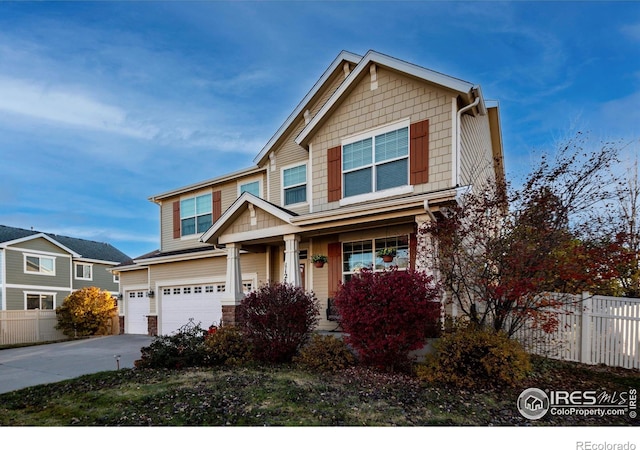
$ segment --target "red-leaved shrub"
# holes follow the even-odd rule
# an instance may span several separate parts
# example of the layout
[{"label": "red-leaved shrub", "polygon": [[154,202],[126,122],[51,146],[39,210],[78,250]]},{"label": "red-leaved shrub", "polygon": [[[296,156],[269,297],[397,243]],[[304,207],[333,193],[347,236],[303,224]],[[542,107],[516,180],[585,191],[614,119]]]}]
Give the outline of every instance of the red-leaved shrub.
[{"label": "red-leaved shrub", "polygon": [[319,319],[319,307],[318,302],[314,294],[305,292],[303,288],[286,283],[273,283],[264,285],[244,298],[238,308],[242,330],[252,345],[255,358],[267,362],[289,362],[307,340],[310,334],[317,324]]},{"label": "red-leaved shrub", "polygon": [[440,315],[439,290],[433,283],[431,278],[423,273],[411,270],[403,271],[393,268],[380,272],[363,270],[341,286],[334,300],[340,316],[340,323],[346,334],[345,341],[357,351],[361,361],[366,364],[390,371],[405,370],[410,366],[409,352],[422,348],[426,340],[435,329]]}]

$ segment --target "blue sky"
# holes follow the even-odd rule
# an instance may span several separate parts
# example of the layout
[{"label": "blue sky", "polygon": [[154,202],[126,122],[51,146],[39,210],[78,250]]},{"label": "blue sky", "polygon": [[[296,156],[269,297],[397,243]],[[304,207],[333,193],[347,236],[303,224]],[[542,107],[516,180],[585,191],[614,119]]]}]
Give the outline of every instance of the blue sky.
[{"label": "blue sky", "polygon": [[595,146],[602,140],[620,140],[637,152],[640,132],[640,2],[339,2],[212,2],[75,2],[0,2],[0,224],[109,242],[134,258],[159,246],[159,207],[146,199],[153,195],[253,165],[253,159],[342,49],[364,55],[369,48],[482,86],[485,98],[499,101],[508,177],[515,178],[529,171],[538,151],[550,150],[577,131],[588,131]]}]

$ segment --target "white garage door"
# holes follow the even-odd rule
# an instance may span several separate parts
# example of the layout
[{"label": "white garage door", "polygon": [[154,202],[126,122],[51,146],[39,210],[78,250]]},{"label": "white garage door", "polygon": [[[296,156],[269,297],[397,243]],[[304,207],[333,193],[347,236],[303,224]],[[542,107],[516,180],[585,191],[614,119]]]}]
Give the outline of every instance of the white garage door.
[{"label": "white garage door", "polygon": [[145,291],[127,291],[125,298],[126,305],[125,316],[125,333],[130,334],[148,334],[147,317],[149,313],[149,301]]},{"label": "white garage door", "polygon": [[163,335],[174,333],[192,320],[194,324],[206,329],[213,324],[219,324],[222,317],[222,311],[220,299],[224,291],[224,284],[203,284],[199,285],[173,286],[162,288],[160,301],[161,315],[161,321],[158,332]]}]

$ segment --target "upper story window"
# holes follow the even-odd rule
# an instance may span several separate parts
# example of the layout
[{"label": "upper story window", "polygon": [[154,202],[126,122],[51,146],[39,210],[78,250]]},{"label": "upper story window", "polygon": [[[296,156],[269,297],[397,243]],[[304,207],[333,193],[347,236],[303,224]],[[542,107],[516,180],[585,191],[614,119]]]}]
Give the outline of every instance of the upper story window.
[{"label": "upper story window", "polygon": [[285,206],[307,202],[307,168],[306,164],[300,165],[283,169],[282,175],[283,183],[283,203]]},{"label": "upper story window", "polygon": [[348,197],[409,185],[409,126],[403,126],[396,129],[384,128],[343,141],[342,156],[343,196]]},{"label": "upper story window", "polygon": [[77,279],[88,280],[92,280],[92,265],[90,264],[76,263],[75,266],[75,278]]},{"label": "upper story window", "polygon": [[212,196],[210,193],[194,197],[183,199],[180,202],[181,236],[185,236],[204,233],[212,224]]},{"label": "upper story window", "polygon": [[25,255],[25,262],[24,269],[25,273],[29,273],[53,276],[55,276],[55,258],[36,255]]},{"label": "upper story window", "polygon": [[238,182],[238,196],[242,195],[244,192],[248,192],[260,198],[262,197],[262,186],[261,177],[253,177],[251,178],[243,179]]}]

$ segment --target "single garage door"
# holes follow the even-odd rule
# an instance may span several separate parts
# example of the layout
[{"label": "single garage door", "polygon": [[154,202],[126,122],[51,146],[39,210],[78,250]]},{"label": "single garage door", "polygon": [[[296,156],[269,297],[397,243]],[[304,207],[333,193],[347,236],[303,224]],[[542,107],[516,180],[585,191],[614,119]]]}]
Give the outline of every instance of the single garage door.
[{"label": "single garage door", "polygon": [[192,320],[194,324],[206,329],[211,325],[220,323],[222,316],[222,311],[220,299],[224,292],[224,284],[204,284],[200,285],[173,286],[162,288],[160,301],[161,315],[158,333],[164,335],[174,333]]},{"label": "single garage door", "polygon": [[149,313],[149,301],[145,291],[128,291],[125,295],[126,308],[125,311],[125,333],[130,334],[148,334],[148,330],[147,317]]}]

